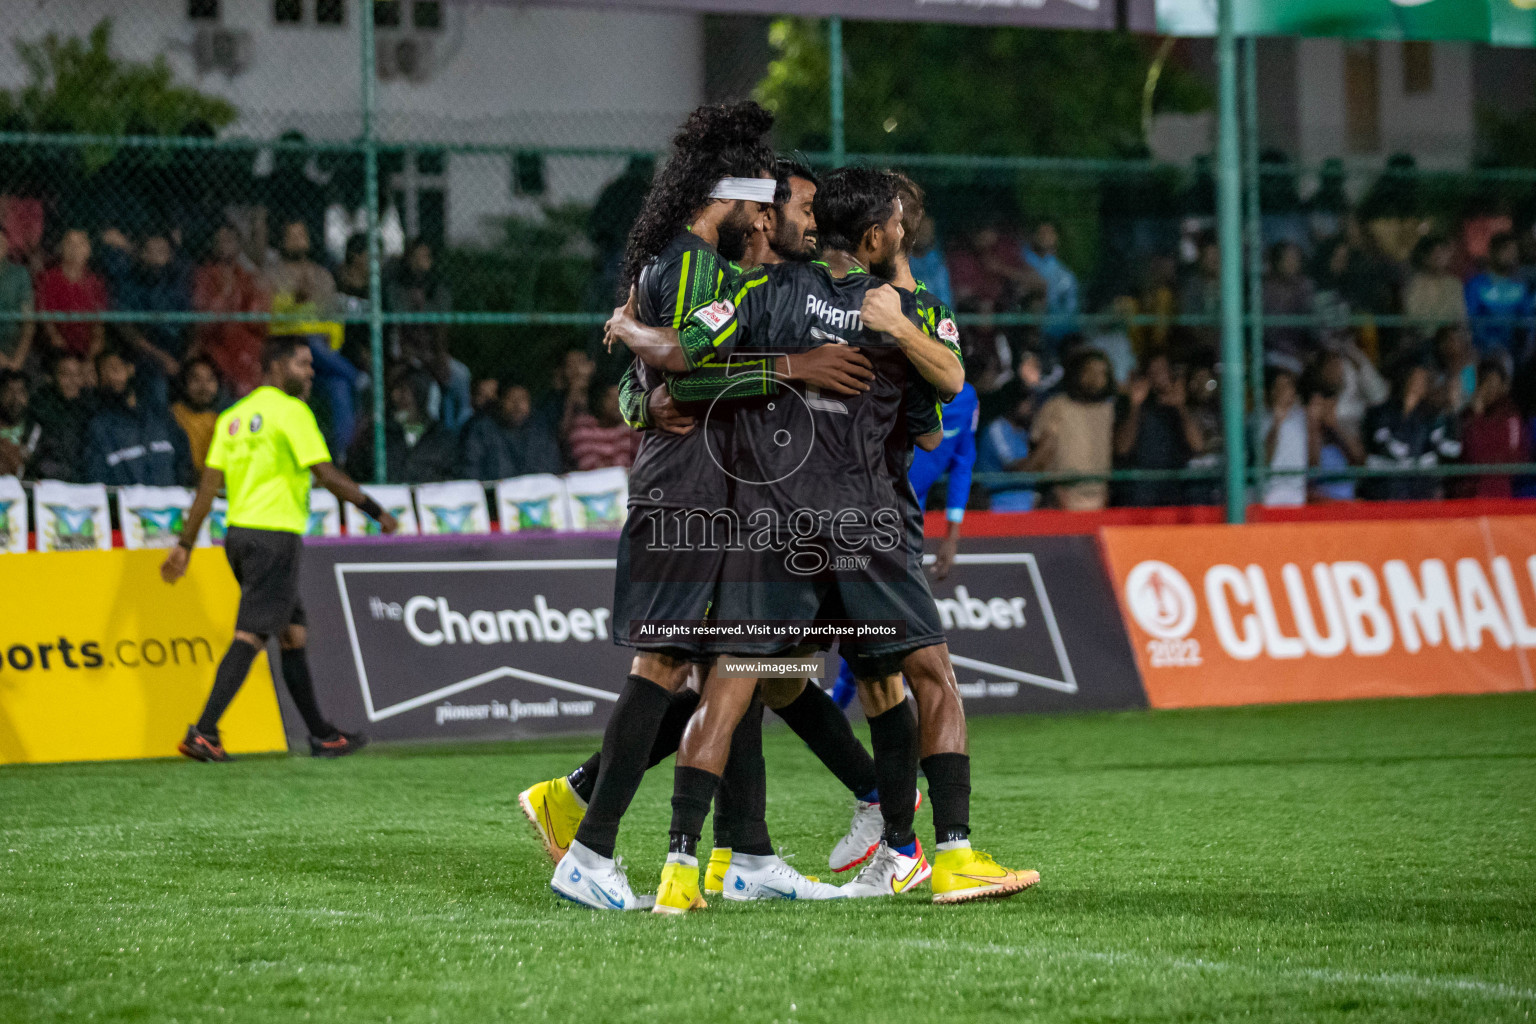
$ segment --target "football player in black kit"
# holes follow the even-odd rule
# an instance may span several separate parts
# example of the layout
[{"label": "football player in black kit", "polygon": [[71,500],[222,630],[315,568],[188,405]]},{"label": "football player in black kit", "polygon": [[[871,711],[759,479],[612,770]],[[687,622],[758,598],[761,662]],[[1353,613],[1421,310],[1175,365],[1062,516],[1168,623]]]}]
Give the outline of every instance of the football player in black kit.
[{"label": "football player in black kit", "polygon": [[[634,895],[614,854],[619,823],[657,749],[673,749],[699,698],[683,686],[710,657],[695,641],[643,636],[640,626],[655,621],[702,622],[709,613],[721,553],[681,551],[654,533],[650,514],[726,507],[728,478],[707,455],[708,427],[681,433],[659,428],[646,431],[630,477],[630,513],[619,549],[613,639],[638,650],[605,732],[586,806],[568,848],[562,853],[551,884],[557,895],[596,909],[637,909],[650,904]],[[640,317],[651,326],[676,326],[713,302],[776,197],[775,156],[764,140],[773,117],[751,102],[696,109],[673,140],[674,153],[651,188],[631,236],[623,273],[625,287],[633,285]],[[632,426],[676,422],[677,414],[659,371],[637,363],[625,400]],[[811,385],[854,391],[859,360],[854,352],[829,350],[793,368]],[[548,817],[559,800],[574,803],[574,788],[563,778],[523,792],[519,801],[549,846],[556,830]],[[777,387],[770,358],[753,367],[759,395]]]},{"label": "football player in black kit", "polygon": [[[1011,895],[1039,881],[1037,872],[1007,870],[969,845],[969,768],[963,712],[939,621],[921,566],[920,520],[906,474],[912,446],[936,444],[940,424],[934,396],[947,399],[960,387],[964,373],[954,353],[919,328],[913,299],[870,275],[888,276],[901,238],[901,206],[893,174],[851,167],[835,172],[824,182],[815,206],[825,263],[760,268],[743,276],[732,298],[690,316],[673,341],[688,366],[743,360],[749,383],[762,360],[784,353],[790,358],[825,340],[858,347],[871,359],[877,374],[868,392],[832,399],[811,387],[769,399],[735,401],[719,414],[730,428],[717,427],[735,485],[731,498],[740,523],[756,524],[753,543],[732,546],[722,570],[714,617],[720,624],[751,621],[813,621],[824,608],[839,606],[850,622],[901,622],[905,635],[849,650],[861,690],[888,694],[903,673],[911,683],[921,712],[922,768],[929,779],[939,853],[931,869],[911,827],[917,764],[917,723],[904,699],[870,717],[886,832],[867,868],[843,891],[852,896],[907,892],[932,876],[935,903]],[[676,768],[670,850],[654,910],[680,914],[701,905],[695,848],[737,724],[752,701],[754,685],[712,676],[681,744]],[[643,358],[660,362],[667,335],[635,325],[615,332]],[[784,654],[785,641],[733,641],[717,649],[732,654]]]}]

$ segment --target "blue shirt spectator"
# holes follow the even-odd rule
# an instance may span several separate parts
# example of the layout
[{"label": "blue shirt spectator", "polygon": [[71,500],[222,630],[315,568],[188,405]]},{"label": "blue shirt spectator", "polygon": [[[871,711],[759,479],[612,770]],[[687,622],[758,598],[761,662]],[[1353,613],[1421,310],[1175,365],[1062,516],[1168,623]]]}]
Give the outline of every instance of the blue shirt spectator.
[{"label": "blue shirt spectator", "polygon": [[1048,318],[1042,329],[1042,334],[1046,339],[1057,340],[1077,330],[1077,316],[1080,310],[1079,285],[1076,275],[1061,260],[1057,252],[1059,241],[1057,226],[1052,221],[1042,221],[1037,227],[1030,243],[1024,246],[1022,252],[1023,259],[1044,280],[1046,287],[1046,311]]},{"label": "blue shirt spectator", "polygon": [[1502,232],[1490,241],[1488,270],[1471,278],[1465,286],[1466,304],[1474,341],[1480,355],[1487,355],[1502,350],[1518,362],[1522,356],[1531,332],[1530,325],[1510,322],[1511,317],[1531,317],[1536,310],[1531,287],[1518,277],[1518,243],[1512,234]]},{"label": "blue shirt spectator", "polygon": [[942,439],[938,448],[931,451],[915,450],[909,478],[920,503],[926,504],[928,492],[940,476],[948,474],[946,497],[946,518],[952,523],[962,522],[971,487],[973,468],[977,462],[976,432],[979,417],[978,398],[973,387],[968,381],[955,398],[942,408]]},{"label": "blue shirt spectator", "polygon": [[925,214],[917,229],[913,250],[907,257],[910,272],[924,287],[938,297],[945,306],[954,309],[955,303],[949,269],[942,247],[937,237],[936,225],[932,216]]},{"label": "blue shirt spectator", "polygon": [[[1009,411],[991,422],[979,440],[976,467],[978,471],[985,473],[1012,472],[1023,471],[1031,453],[1030,432],[1030,421],[1033,402],[1029,397],[1019,399]],[[1028,489],[1006,489],[992,492],[990,508],[994,511],[1020,512],[1033,510],[1036,502],[1035,491]]]}]

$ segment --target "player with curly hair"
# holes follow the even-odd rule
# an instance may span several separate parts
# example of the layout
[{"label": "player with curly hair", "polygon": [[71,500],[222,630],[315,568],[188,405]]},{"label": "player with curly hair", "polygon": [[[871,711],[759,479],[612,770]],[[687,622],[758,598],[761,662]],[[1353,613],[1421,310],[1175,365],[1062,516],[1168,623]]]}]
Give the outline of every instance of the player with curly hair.
[{"label": "player with curly hair", "polygon": [[[684,686],[711,658],[697,642],[642,634],[645,623],[702,622],[708,614],[722,552],[678,543],[656,528],[653,516],[698,514],[707,523],[712,510],[730,509],[729,477],[711,454],[724,448],[707,421],[695,428],[685,408],[676,405],[666,386],[665,372],[685,373],[698,367],[684,360],[662,369],[636,363],[622,388],[626,421],[645,432],[629,480],[630,511],[619,547],[612,637],[637,652],[610,719],[580,825],[557,865],[551,884],[557,895],[597,909],[632,909],[645,904],[634,895],[614,854],[619,824],[656,749],[674,748],[699,698]],[[753,234],[760,231],[777,194],[776,158],[766,139],[774,118],[755,102],[702,106],[693,112],[673,139],[673,154],[648,193],[629,241],[621,278],[642,321],[656,327],[680,327],[688,316],[713,307]],[[546,837],[559,831],[547,817],[557,812],[555,794],[520,793],[520,803]],[[772,360],[763,360],[756,377],[763,395],[775,388]],[[819,368],[851,366],[857,354],[842,352],[822,356]],[[829,388],[849,375],[821,372],[816,382]],[[817,376],[818,360],[802,360],[798,372]]]}]

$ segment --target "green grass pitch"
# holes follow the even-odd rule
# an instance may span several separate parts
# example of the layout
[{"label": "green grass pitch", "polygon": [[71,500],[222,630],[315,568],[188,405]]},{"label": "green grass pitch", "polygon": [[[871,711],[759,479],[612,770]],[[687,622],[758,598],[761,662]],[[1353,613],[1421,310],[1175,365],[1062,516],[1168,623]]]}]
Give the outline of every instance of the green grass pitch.
[{"label": "green grass pitch", "polygon": [[[1285,707],[972,721],[975,842],[1010,865],[1040,868],[1043,884],[1013,900],[937,908],[924,896],[840,904],[717,905],[684,919],[587,911],[556,900],[547,889],[550,868],[514,802],[521,785],[568,770],[591,749],[591,740],[369,751],[343,762],[257,757],[229,767],[161,762],[0,768],[0,1021],[831,1021],[1525,1021],[1536,1007],[1536,695]],[[782,726],[768,735],[771,829],[802,871],[816,873],[850,812],[846,796]],[[638,890],[654,891],[664,852],[670,761],[646,780],[619,840]]]}]

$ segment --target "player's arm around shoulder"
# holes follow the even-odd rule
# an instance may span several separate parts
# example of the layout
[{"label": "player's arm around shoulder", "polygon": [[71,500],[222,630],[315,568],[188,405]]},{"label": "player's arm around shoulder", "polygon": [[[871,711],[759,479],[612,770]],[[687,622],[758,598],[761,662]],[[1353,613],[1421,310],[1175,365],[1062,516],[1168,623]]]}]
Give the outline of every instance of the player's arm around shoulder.
[{"label": "player's arm around shoulder", "polygon": [[882,285],[865,292],[861,313],[864,327],[887,334],[894,338],[913,365],[937,390],[942,401],[949,401],[964,385],[964,368],[956,352],[929,334],[909,315],[904,303],[903,292],[891,285]]}]

